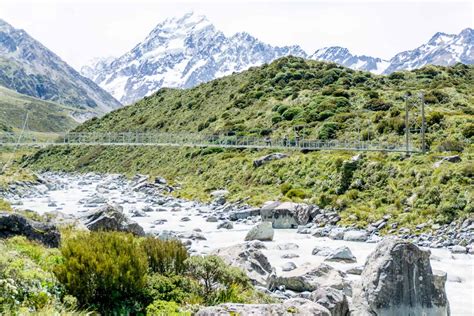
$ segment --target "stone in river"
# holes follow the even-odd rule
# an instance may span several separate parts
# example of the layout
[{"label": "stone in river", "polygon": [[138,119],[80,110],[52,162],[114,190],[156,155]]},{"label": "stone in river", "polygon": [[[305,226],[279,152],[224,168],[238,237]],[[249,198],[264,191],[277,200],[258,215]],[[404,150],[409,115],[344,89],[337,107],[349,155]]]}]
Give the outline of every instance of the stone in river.
[{"label": "stone in river", "polygon": [[260,222],[262,223],[258,224],[250,229],[245,238],[245,241],[257,240],[264,241],[271,241],[273,240],[274,232],[271,222]]},{"label": "stone in river", "polygon": [[419,248],[412,243],[399,239],[387,238],[378,244],[374,252],[368,257],[361,276],[359,285],[353,296],[353,315],[416,315],[437,316],[450,314],[449,305],[445,290],[445,278],[433,274],[430,263],[430,252]]}]

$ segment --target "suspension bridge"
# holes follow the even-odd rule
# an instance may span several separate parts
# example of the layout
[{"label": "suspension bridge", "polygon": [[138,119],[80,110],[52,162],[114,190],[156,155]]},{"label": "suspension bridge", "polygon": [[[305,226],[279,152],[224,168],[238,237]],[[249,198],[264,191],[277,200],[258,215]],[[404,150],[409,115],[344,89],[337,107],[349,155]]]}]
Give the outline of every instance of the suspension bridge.
[{"label": "suspension bridge", "polygon": [[57,146],[144,146],[167,147],[203,147],[226,148],[270,149],[285,150],[328,150],[393,152],[416,153],[422,152],[420,149],[413,147],[411,143],[396,143],[377,141],[345,140],[333,140],[327,141],[295,138],[291,139],[283,138],[218,135],[208,135],[200,134],[136,132],[106,133],[87,132],[79,133],[74,132],[46,137],[39,137],[34,134],[25,132],[20,134],[10,133],[0,133],[0,146],[30,146],[34,147]]}]

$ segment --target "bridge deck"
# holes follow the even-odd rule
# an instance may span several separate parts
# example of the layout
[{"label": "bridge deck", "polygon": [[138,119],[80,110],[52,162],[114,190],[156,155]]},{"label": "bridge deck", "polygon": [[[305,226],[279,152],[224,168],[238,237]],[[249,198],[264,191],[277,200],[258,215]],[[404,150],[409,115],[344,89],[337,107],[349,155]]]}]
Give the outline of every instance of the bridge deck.
[{"label": "bridge deck", "polygon": [[309,140],[304,139],[296,140],[262,138],[238,136],[216,135],[209,136],[197,134],[146,133],[71,133],[60,135],[55,137],[39,139],[34,137],[33,135],[25,134],[21,136],[9,133],[0,133],[0,146],[97,146],[146,146],[169,147],[209,147],[232,148],[268,149],[289,150],[338,150],[361,151],[406,152],[414,153],[419,151],[418,149],[398,143],[397,144],[385,142],[361,141],[347,141],[335,140],[331,141]]}]

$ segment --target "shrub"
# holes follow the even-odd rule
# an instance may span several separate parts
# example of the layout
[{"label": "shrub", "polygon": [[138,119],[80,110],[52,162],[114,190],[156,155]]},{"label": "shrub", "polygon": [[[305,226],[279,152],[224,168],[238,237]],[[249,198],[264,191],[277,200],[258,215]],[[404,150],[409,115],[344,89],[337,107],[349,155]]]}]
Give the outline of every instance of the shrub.
[{"label": "shrub", "polygon": [[307,197],[307,193],[302,189],[298,188],[292,188],[286,193],[286,197],[290,198],[291,199],[295,198],[298,199],[304,199]]},{"label": "shrub", "polygon": [[278,106],[276,111],[281,115],[290,107],[288,106],[283,104]]},{"label": "shrub", "polygon": [[196,299],[196,293],[199,293],[200,284],[188,277],[175,275],[176,276],[165,276],[155,273],[148,277],[146,285],[144,289],[144,294],[147,299],[152,302],[158,300],[178,302],[178,304],[189,303]]},{"label": "shrub", "polygon": [[383,101],[385,100],[380,99],[376,98],[378,99],[371,99],[366,103],[364,107],[367,109],[374,111],[385,111],[390,109],[391,105],[390,103]]},{"label": "shrub", "polygon": [[321,127],[319,131],[318,138],[322,140],[326,140],[333,139],[336,137],[336,133],[339,127],[340,126],[336,123],[330,122],[325,122]]},{"label": "shrub", "polygon": [[64,289],[58,281],[54,274],[46,269],[56,257],[57,249],[47,249],[41,245],[30,241],[23,237],[15,237],[4,241],[0,241],[0,251],[2,254],[0,257],[0,315],[18,315],[21,308],[33,313],[47,306],[59,305]]},{"label": "shrub", "polygon": [[240,285],[246,287],[250,286],[250,281],[245,273],[241,270],[237,268],[228,266],[220,257],[214,256],[194,256],[187,259],[186,263],[188,268],[189,275],[198,281],[203,286],[201,295],[206,301],[209,304],[215,303],[220,290],[228,288],[233,284]]},{"label": "shrub", "polygon": [[283,111],[282,117],[284,120],[288,120],[288,121],[292,120],[301,113],[303,112],[303,109],[300,107],[294,107],[287,109],[284,113]]},{"label": "shrub", "polygon": [[292,189],[292,185],[287,183],[285,183],[280,186],[280,190],[283,195],[286,195],[288,191],[290,191]]},{"label": "shrub", "polygon": [[282,121],[283,120],[281,115],[278,114],[272,117],[272,124],[276,124]]},{"label": "shrub", "polygon": [[440,124],[441,122],[444,118],[444,114],[443,114],[439,112],[432,112],[427,116],[426,121],[427,126],[431,126],[435,124]]},{"label": "shrub", "polygon": [[178,304],[174,302],[163,301],[161,300],[156,300],[146,308],[146,315],[159,315],[174,316],[181,315],[180,310],[180,308]]},{"label": "shrub", "polygon": [[147,259],[142,247],[133,235],[116,232],[92,232],[90,233],[82,233],[75,237],[66,240],[61,247],[61,252],[64,258],[63,262],[56,267],[55,274],[70,294],[78,298],[80,307],[92,308],[104,313],[123,313],[141,308],[135,306],[139,300],[138,298],[145,284],[145,278],[148,268]]},{"label": "shrub", "polygon": [[159,273],[165,275],[180,274],[184,272],[185,268],[184,262],[188,257],[187,249],[184,246],[179,240],[172,240],[166,241],[150,237],[145,239],[142,243],[143,248],[148,259],[149,266],[152,272]]},{"label": "shrub", "polygon": [[455,140],[454,140],[450,139],[452,140],[447,140],[441,143],[438,147],[438,151],[443,152],[462,152],[464,149],[464,145],[462,142]]},{"label": "shrub", "polygon": [[0,211],[12,211],[11,205],[6,201],[0,198]]},{"label": "shrub", "polygon": [[469,123],[463,128],[462,133],[462,135],[466,138],[470,138],[474,137],[474,125],[473,123]]}]

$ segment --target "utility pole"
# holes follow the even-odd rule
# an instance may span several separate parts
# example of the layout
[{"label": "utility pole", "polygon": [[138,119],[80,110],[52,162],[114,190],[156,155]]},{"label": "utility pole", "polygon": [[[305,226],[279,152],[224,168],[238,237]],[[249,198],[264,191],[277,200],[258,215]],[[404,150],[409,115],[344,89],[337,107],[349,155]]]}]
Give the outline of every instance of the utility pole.
[{"label": "utility pole", "polygon": [[407,93],[405,96],[405,138],[406,152],[406,156],[409,156],[409,116],[408,107],[409,109],[408,103],[408,99],[409,97]]},{"label": "utility pole", "polygon": [[426,152],[425,130],[425,124],[426,126],[425,117],[425,102],[423,93],[420,94],[421,106],[421,112],[422,120],[421,133],[422,151],[423,154],[427,153]]}]

